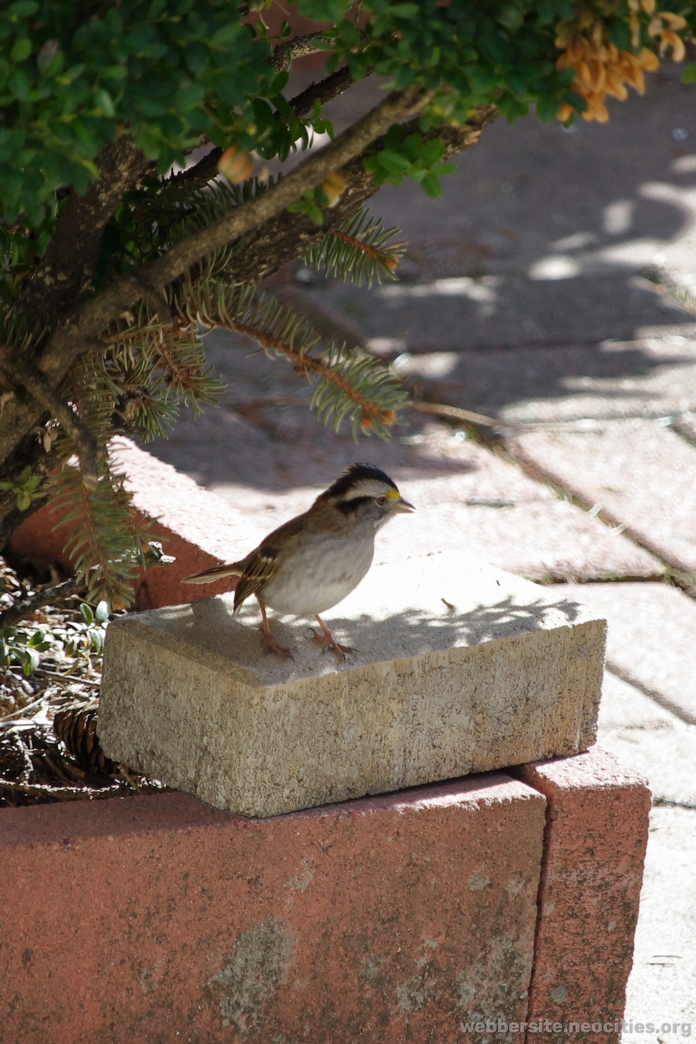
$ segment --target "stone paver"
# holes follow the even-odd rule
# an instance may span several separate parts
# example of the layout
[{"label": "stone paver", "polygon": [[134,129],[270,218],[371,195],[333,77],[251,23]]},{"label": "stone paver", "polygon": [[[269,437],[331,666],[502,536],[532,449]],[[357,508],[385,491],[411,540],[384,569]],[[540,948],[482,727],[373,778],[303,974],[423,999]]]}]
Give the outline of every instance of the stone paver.
[{"label": "stone paver", "polygon": [[[147,448],[214,492],[264,531],[271,531],[288,518],[305,510],[320,491],[353,460],[368,459],[388,472],[416,505],[418,512],[389,526],[378,538],[377,561],[387,562],[431,550],[466,549],[472,556],[532,579],[602,579],[614,576],[651,578],[661,574],[662,566],[653,556],[569,502],[560,500],[543,484],[533,481],[519,468],[443,424],[409,411],[391,441],[363,440],[357,445],[345,434],[337,435],[319,426],[306,409],[306,399],[284,406],[267,400],[275,380],[271,364],[263,357],[246,358],[237,340],[218,334],[212,343],[212,353],[229,385],[222,409],[206,409],[197,421],[182,419],[170,440],[156,440]],[[284,385],[278,395],[290,396]]]},{"label": "stone paver", "polygon": [[[569,134],[556,124],[540,124],[533,115],[510,126],[502,119],[486,129],[478,144],[460,156],[457,171],[443,179],[443,196],[437,200],[426,199],[417,185],[385,186],[371,208],[390,224],[399,224],[414,249],[409,256],[412,277],[426,280],[450,276],[519,275],[565,286],[567,307],[573,309],[572,299],[583,279],[599,273],[626,277],[626,288],[633,274],[650,265],[664,268],[685,285],[696,283],[696,232],[694,228],[696,167],[693,87],[678,82],[683,66],[665,60],[657,74],[648,78],[646,93],[621,103],[609,101],[610,123],[603,125],[578,121]],[[612,298],[599,293],[592,324],[607,323],[601,337],[608,336],[611,323],[624,313],[629,297],[627,291]],[[523,304],[519,321],[534,320],[539,298]]]},{"label": "stone paver", "polygon": [[687,723],[611,671],[606,671],[598,720],[598,743],[648,779],[654,801],[678,804],[696,809],[696,725]]},{"label": "stone paver", "polygon": [[[696,602],[679,590],[664,583],[567,584],[575,597],[606,617],[608,621],[607,665],[610,669],[652,696],[684,721],[696,725]],[[558,586],[559,596],[564,588]]]},{"label": "stone paver", "polygon": [[[656,807],[652,812],[632,971],[627,988],[626,1017],[631,1022],[654,1023],[656,1032],[636,1033],[627,1028],[621,1044],[650,1044],[692,1038],[696,1024],[696,952],[694,946],[696,935],[696,876],[694,872],[694,853],[696,849],[696,811],[682,808]],[[667,1022],[671,1023],[669,1035],[660,1028]],[[680,1024],[674,1032],[674,1021]]]},{"label": "stone paver", "polygon": [[688,417],[696,406],[696,337],[664,332],[638,341],[602,341],[597,345],[525,348],[512,351],[402,353],[395,361],[395,366],[408,382],[436,401],[464,407],[501,420],[505,424],[555,424],[591,418],[656,417],[678,414]]},{"label": "stone paver", "polygon": [[596,422],[582,431],[574,430],[548,432],[534,431],[514,434],[507,440],[510,451],[574,494],[589,508],[601,509],[604,515],[673,566],[686,572],[696,572],[696,448],[667,427],[653,421],[636,419],[604,423]]},{"label": "stone paver", "polygon": [[604,274],[564,280],[543,280],[511,275],[455,275],[424,282],[386,283],[371,290],[340,282],[327,282],[300,293],[314,309],[326,308],[327,322],[333,314],[339,323],[357,325],[367,343],[388,337],[408,351],[506,349],[535,345],[556,345],[600,342],[608,337],[629,341],[644,332],[669,326],[674,334],[693,331],[693,318],[673,301],[658,294],[648,281]]}]

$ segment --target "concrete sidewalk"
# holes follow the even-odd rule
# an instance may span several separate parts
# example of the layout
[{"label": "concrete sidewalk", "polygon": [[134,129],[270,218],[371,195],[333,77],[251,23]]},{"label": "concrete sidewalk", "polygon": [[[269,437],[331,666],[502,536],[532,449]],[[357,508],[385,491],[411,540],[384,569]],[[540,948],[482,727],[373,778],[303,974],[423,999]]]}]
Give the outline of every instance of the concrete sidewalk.
[{"label": "concrete sidewalk", "polygon": [[[391,360],[427,398],[494,416],[504,436],[492,445],[479,444],[453,428],[409,410],[391,443],[361,442],[321,429],[307,411],[308,392],[282,362],[272,363],[241,338],[211,334],[210,357],[229,382],[221,410],[206,410],[197,424],[182,419],[170,440],[147,447],[269,529],[300,510],[350,461],[367,458],[384,467],[417,506],[417,514],[394,523],[380,542],[381,561],[395,561],[417,551],[455,546],[539,582],[575,585],[574,594],[607,615],[610,625],[608,668],[600,721],[600,742],[649,777],[655,803],[633,971],[629,987],[625,1044],[685,1038],[696,1024],[696,884],[692,868],[696,852],[696,655],[696,317],[657,291],[644,270],[659,268],[686,291],[696,283],[696,88],[680,85],[678,68],[665,63],[643,97],[610,105],[611,121],[606,127],[580,121],[571,132],[530,119],[489,127],[478,146],[463,154],[439,201],[428,200],[416,185],[381,189],[371,209],[402,228],[410,243],[399,281],[370,291],[318,279],[295,266],[276,281],[275,290],[330,332],[353,339]],[[355,104],[369,105],[370,85],[334,103],[337,121],[353,117]],[[655,1023],[655,1033],[636,1031],[638,1023]]]}]

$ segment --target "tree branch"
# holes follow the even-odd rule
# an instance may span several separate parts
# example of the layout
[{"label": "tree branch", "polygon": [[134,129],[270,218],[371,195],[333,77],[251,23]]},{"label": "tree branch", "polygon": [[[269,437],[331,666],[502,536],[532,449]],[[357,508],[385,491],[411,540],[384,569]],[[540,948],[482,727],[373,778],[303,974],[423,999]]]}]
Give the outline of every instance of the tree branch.
[{"label": "tree branch", "polygon": [[75,576],[57,585],[39,588],[0,613],[0,630],[15,625],[18,621],[31,615],[43,606],[60,604],[68,599],[77,595],[86,588],[84,577]]},{"label": "tree branch", "polygon": [[[324,149],[308,158],[277,186],[227,216],[224,242],[246,233],[244,249],[228,268],[229,278],[247,282],[260,282],[339,226],[376,191],[373,178],[363,170],[361,153],[370,143],[380,148],[379,132],[398,119],[391,96],[366,118],[379,114],[370,128],[372,136],[367,141],[364,123],[360,142],[351,142],[350,128]],[[127,310],[141,294],[136,285],[122,279],[91,302],[87,302],[55,335],[42,367],[53,384],[61,380],[76,357],[93,345],[90,338],[83,331],[103,325]],[[326,173],[339,169],[346,180],[347,188],[334,209],[325,212],[325,224],[317,228],[305,215],[287,213],[285,200],[272,195],[293,178],[295,198],[321,181]],[[463,126],[432,129],[423,138],[440,137],[445,141],[445,159],[477,142],[483,129],[496,118],[495,106],[480,107]],[[25,405],[9,401],[0,420],[0,460],[10,455],[41,417],[40,411],[27,411]],[[158,277],[164,267],[172,265],[171,252],[154,263]],[[207,230],[193,237],[204,254],[215,246],[206,248]],[[272,201],[269,214],[257,206],[270,197]],[[308,164],[313,164],[311,179],[303,180],[303,172]],[[176,275],[188,268],[182,261],[175,266]],[[417,120],[403,128],[408,132],[418,129]],[[403,106],[402,115],[406,112],[405,99],[396,97]],[[392,103],[388,114],[383,107],[387,102]],[[150,286],[150,273],[143,270]],[[214,226],[219,233],[220,221]],[[317,167],[317,159],[324,165]]]},{"label": "tree branch", "polygon": [[[272,275],[286,263],[319,242],[329,233],[338,228],[378,190],[371,174],[365,172],[361,155],[340,169],[348,186],[335,207],[324,211],[325,223],[318,227],[306,215],[284,212],[268,221],[245,237],[243,251],[233,257],[225,270],[225,278],[232,282],[258,283]],[[445,141],[443,160],[450,159],[463,150],[477,143],[483,130],[496,119],[497,111],[494,106],[485,106],[475,111],[466,123],[455,127],[434,128],[422,135],[425,142],[438,137]],[[404,135],[420,130],[417,118],[403,125]],[[383,148],[383,139],[374,140],[373,149]]]},{"label": "tree branch", "polygon": [[[319,100],[322,105],[346,91],[354,82],[348,67],[344,66],[318,82],[314,83],[288,101],[295,117],[301,118],[313,111],[315,101]],[[176,186],[185,184],[190,187],[204,187],[218,174],[217,165],[223,151],[221,147],[215,146],[196,163],[187,169],[171,176],[165,184]]]},{"label": "tree branch", "polygon": [[144,266],[130,277],[122,277],[94,298],[84,304],[55,331],[41,361],[44,372],[53,378],[77,355],[77,339],[93,334],[117,318],[143,296],[138,288],[141,281],[151,288],[162,287],[184,273],[203,258],[257,227],[278,214],[308,191],[318,186],[327,174],[337,170],[364,151],[383,130],[398,120],[421,111],[434,94],[419,87],[412,87],[390,95],[323,149],[311,155],[265,193],[252,199],[171,248],[166,254]]},{"label": "tree branch", "polygon": [[133,186],[148,166],[148,161],[129,136],[122,136],[105,147],[95,160],[100,176],[81,197],[72,190],[58,220],[55,232],[42,261],[25,283],[19,304],[20,309],[33,318],[35,312],[43,313],[52,319],[66,314],[90,281],[100,254],[104,228],[124,192]]},{"label": "tree branch", "polygon": [[303,91],[288,102],[296,117],[302,117],[312,112],[316,99],[324,104],[345,91],[354,83],[353,78],[347,66],[344,66],[317,83],[313,83]]},{"label": "tree branch", "polygon": [[313,33],[297,37],[287,42],[282,42],[274,47],[269,63],[274,72],[279,72],[287,68],[297,59],[315,53],[323,48],[316,46],[317,41],[323,38],[323,31],[318,31]]},{"label": "tree branch", "polygon": [[43,407],[58,421],[75,446],[80,459],[80,468],[83,483],[88,490],[93,491],[96,487],[98,478],[97,465],[98,452],[96,443],[91,433],[82,423],[67,403],[63,401],[40,371],[19,361],[10,362],[3,360],[0,364],[5,372],[28,392]]}]

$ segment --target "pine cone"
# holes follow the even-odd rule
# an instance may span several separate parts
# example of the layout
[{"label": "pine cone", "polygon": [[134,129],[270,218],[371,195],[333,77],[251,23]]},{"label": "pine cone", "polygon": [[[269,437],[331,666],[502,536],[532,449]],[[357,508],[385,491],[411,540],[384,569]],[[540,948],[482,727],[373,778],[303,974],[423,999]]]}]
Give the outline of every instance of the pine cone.
[{"label": "pine cone", "polygon": [[119,774],[120,765],[106,756],[100,746],[97,734],[97,725],[98,713],[96,708],[73,707],[57,712],[53,721],[53,731],[81,767],[88,771],[97,771],[108,776],[115,776]]}]

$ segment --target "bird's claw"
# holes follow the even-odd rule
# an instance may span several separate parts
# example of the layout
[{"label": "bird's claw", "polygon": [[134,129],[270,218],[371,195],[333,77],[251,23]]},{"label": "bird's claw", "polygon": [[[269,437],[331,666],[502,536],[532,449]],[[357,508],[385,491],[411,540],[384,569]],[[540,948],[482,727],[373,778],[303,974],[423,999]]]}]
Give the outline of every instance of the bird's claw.
[{"label": "bird's claw", "polygon": [[292,653],[290,648],[281,645],[274,640],[270,634],[264,633],[264,644],[267,652],[269,652],[279,656],[285,659],[289,658],[294,660]]},{"label": "bird's claw", "polygon": [[312,628],[312,638],[323,646],[322,653],[332,651],[344,661],[347,653],[351,653],[355,651],[353,647],[345,646],[339,644],[330,632],[318,632]]}]

